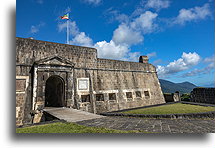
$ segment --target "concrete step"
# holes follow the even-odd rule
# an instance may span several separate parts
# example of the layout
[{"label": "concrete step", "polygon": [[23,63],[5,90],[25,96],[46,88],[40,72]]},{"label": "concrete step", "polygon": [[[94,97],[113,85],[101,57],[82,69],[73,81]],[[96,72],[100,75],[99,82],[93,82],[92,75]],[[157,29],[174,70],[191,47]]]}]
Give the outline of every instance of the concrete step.
[{"label": "concrete step", "polygon": [[44,111],[58,118],[58,119],[65,120],[68,122],[76,122],[81,121],[94,119],[98,118],[102,118],[106,116],[103,116],[87,112],[75,109],[69,108],[63,108],[47,107],[49,108],[45,108]]}]

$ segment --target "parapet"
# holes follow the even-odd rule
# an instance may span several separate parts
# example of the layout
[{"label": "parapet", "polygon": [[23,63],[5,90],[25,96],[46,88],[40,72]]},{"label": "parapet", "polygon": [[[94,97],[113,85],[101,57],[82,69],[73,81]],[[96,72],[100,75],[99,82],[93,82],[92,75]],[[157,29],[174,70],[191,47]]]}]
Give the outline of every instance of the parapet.
[{"label": "parapet", "polygon": [[139,59],[139,63],[148,63],[148,57],[146,56],[140,56]]}]

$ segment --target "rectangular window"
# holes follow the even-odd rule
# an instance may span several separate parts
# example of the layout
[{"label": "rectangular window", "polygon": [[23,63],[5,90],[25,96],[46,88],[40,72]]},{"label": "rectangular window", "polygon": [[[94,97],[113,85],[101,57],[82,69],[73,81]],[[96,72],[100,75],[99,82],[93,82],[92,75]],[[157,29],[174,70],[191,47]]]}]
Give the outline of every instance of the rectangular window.
[{"label": "rectangular window", "polygon": [[126,92],[126,97],[129,98],[134,98],[132,96],[132,92]]},{"label": "rectangular window", "polygon": [[137,97],[141,98],[141,92],[139,91],[137,91],[135,92],[136,96]]},{"label": "rectangular window", "polygon": [[90,95],[81,95],[81,101],[84,102],[90,102]]},{"label": "rectangular window", "polygon": [[116,100],[116,94],[114,93],[109,93],[109,100]]},{"label": "rectangular window", "polygon": [[96,94],[96,101],[104,101],[104,95],[102,94]]},{"label": "rectangular window", "polygon": [[149,91],[144,91],[144,95],[147,97],[151,96],[149,95]]}]

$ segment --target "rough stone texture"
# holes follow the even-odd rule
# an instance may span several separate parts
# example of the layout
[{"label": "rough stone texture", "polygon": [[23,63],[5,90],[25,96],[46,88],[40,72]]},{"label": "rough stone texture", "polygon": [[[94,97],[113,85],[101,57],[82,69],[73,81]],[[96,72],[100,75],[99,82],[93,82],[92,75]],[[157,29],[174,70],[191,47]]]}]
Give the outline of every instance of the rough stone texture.
[{"label": "rough stone texture", "polygon": [[214,119],[215,117],[215,111],[211,111],[211,112],[198,113],[194,113],[178,114],[166,114],[162,115],[158,114],[148,114],[150,115],[144,114],[132,114],[116,113],[101,113],[101,115],[108,116],[117,116],[132,117],[136,117],[151,118],[166,118],[177,119],[192,118],[199,118],[197,119],[204,118],[202,119],[207,118],[209,118]]},{"label": "rough stone texture", "polygon": [[191,102],[207,103],[211,104],[215,104],[215,88],[194,88],[192,92],[191,93]]},{"label": "rough stone texture", "polygon": [[[155,67],[147,62],[148,60],[146,56],[143,56],[139,63],[137,62],[130,62],[97,58],[97,49],[92,48],[55,43],[21,38],[16,38],[16,75],[28,77],[28,85],[21,85],[26,87],[22,97],[23,104],[18,104],[17,107],[24,106],[18,111],[21,113],[18,117],[23,123],[32,121],[30,114],[31,110],[40,110],[45,107],[46,97],[46,81],[52,76],[57,76],[63,80],[64,86],[64,101],[65,107],[69,107],[93,113],[99,113],[143,106],[164,103],[164,99],[157,76]],[[96,101],[96,94],[104,94],[104,100]],[[126,92],[130,92],[132,94],[132,98],[126,98]],[[87,83],[78,81],[80,79],[87,79]],[[89,96],[89,99],[83,99],[83,95]],[[85,90],[78,89],[79,87],[88,88]],[[21,98],[17,96],[17,101],[20,102]],[[141,96],[136,94],[137,91],[141,93]]]},{"label": "rough stone texture", "polygon": [[24,112],[24,100],[25,102],[24,94],[16,94],[16,125],[22,125],[23,124]]},{"label": "rough stone texture", "polygon": [[103,116],[87,112],[75,109],[69,108],[47,108],[45,109],[44,110],[44,111],[55,117],[56,117],[61,120],[63,120],[69,122],[75,122],[87,120],[102,118],[106,117],[104,116]]},{"label": "rough stone texture", "polygon": [[198,133],[215,133],[215,120],[206,119],[202,120],[194,119],[148,119],[133,117],[108,117],[104,118],[89,120],[78,122],[76,123],[87,126],[102,127],[121,130],[138,130],[147,132],[158,133],[193,133],[197,134]]},{"label": "rough stone texture", "polygon": [[[27,106],[29,98],[30,97],[26,95],[29,94],[29,77],[27,76],[16,76],[16,125],[18,126],[22,125],[26,122],[30,122],[31,118],[30,114],[25,114],[26,110],[30,109],[29,108],[29,106]],[[29,110],[28,112],[30,112]]]},{"label": "rough stone texture", "polygon": [[178,93],[172,93],[170,94],[164,94],[165,102],[175,102],[180,101],[180,94]]}]

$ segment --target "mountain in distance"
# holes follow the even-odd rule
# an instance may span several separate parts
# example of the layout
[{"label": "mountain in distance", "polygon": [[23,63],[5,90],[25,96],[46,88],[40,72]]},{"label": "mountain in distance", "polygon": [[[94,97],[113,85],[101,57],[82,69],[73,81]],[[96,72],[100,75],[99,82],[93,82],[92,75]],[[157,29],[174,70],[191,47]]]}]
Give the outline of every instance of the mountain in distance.
[{"label": "mountain in distance", "polygon": [[175,83],[173,83],[173,82],[161,79],[159,79],[161,86],[161,90],[162,88],[163,93],[173,93],[177,91],[179,91],[181,94],[186,93],[190,93],[193,89],[194,88],[199,87],[189,82]]}]

